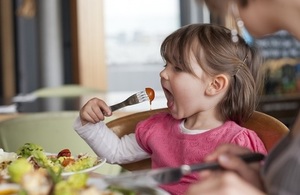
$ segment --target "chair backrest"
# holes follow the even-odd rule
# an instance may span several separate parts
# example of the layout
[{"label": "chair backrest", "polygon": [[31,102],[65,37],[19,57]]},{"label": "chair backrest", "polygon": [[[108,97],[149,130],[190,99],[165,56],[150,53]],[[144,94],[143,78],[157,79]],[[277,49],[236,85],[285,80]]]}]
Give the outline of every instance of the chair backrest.
[{"label": "chair backrest", "polygon": [[[135,128],[138,122],[139,122],[149,117],[154,114],[161,112],[167,112],[167,108],[163,108],[161,109],[155,109],[147,111],[140,112],[132,114],[115,119],[107,123],[107,126],[112,129],[115,133],[117,135],[120,137],[135,132]],[[125,164],[119,165],[121,166],[125,169],[131,171],[137,170],[148,169],[151,167],[151,161],[150,159],[141,160],[141,161]]]},{"label": "chair backrest", "polygon": [[[289,132],[289,129],[281,122],[277,119],[271,116],[258,111],[255,111],[248,121],[242,124],[242,126],[252,130],[256,132],[263,142],[265,146],[268,151],[285,135]],[[135,129],[137,123],[149,117],[154,114],[161,112],[168,112],[168,108],[160,108],[162,109],[157,109],[136,113],[122,117],[118,118],[107,123],[107,126],[113,130],[119,137],[130,133],[134,133]],[[151,168],[151,159],[146,159],[144,160],[127,164],[121,164],[122,167],[127,170],[132,171],[138,170],[147,169]]]},{"label": "chair backrest", "polygon": [[261,112],[257,111],[255,111],[251,116],[248,121],[240,125],[242,126],[252,130],[256,132],[256,133],[260,138],[263,142],[267,150],[268,151],[269,151],[276,145],[279,140],[285,136],[289,132],[289,128],[280,121],[277,119],[271,116]]},{"label": "chair backrest", "polygon": [[[21,146],[28,142],[37,144],[43,147],[46,152],[54,153],[58,152],[63,149],[68,148],[74,155],[85,152],[89,153],[91,155],[96,155],[86,142],[75,132],[73,128],[73,124],[75,120],[78,115],[78,111],[64,111],[62,112],[47,112],[39,113],[21,114],[12,119],[5,120],[0,122],[0,148],[2,148],[6,151],[12,152],[16,152]],[[106,164],[97,170],[98,173],[107,174],[118,174],[122,168],[117,165],[114,166],[109,164]]]}]

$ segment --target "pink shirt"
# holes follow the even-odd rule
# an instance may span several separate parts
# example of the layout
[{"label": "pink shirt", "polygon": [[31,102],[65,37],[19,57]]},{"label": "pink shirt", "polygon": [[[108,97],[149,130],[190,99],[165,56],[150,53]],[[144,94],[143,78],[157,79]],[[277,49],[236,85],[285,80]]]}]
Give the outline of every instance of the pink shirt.
[{"label": "pink shirt", "polygon": [[[139,123],[136,130],[136,138],[139,145],[147,152],[151,155],[152,163],[152,168],[167,167],[175,167],[184,164],[190,164],[201,163],[206,155],[212,152],[219,145],[223,143],[232,143],[246,147],[256,152],[267,153],[263,143],[254,131],[242,127],[231,121],[227,121],[221,126],[199,134],[193,134],[195,135],[181,133],[180,125],[181,121],[174,119],[169,113],[159,113]],[[184,194],[189,184],[195,182],[198,178],[196,173],[184,177],[176,184],[160,186],[164,189],[172,194]]]}]

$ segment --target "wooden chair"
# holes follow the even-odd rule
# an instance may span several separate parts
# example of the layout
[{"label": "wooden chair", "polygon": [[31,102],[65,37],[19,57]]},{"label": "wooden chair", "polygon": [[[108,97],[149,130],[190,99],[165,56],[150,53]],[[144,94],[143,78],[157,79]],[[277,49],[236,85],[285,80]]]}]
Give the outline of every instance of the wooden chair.
[{"label": "wooden chair", "polygon": [[263,142],[268,152],[277,144],[277,142],[289,132],[289,128],[280,121],[277,119],[271,116],[261,112],[257,111],[255,111],[248,121],[240,125],[242,126],[252,130],[255,131],[260,138]]},{"label": "wooden chair", "polygon": [[[265,145],[265,146],[268,151],[285,135],[289,132],[289,129],[281,122],[277,119],[271,116],[258,111],[255,111],[248,121],[241,125],[249,129],[254,130],[261,139]],[[161,112],[168,112],[168,108],[157,109],[136,113],[119,118],[111,121],[106,124],[110,128],[120,137],[127,134],[134,133],[136,124],[140,121],[145,119],[149,117],[154,114]],[[144,160],[127,164],[120,165],[125,169],[131,171],[146,169],[149,169],[151,166],[151,162],[149,158]]]}]

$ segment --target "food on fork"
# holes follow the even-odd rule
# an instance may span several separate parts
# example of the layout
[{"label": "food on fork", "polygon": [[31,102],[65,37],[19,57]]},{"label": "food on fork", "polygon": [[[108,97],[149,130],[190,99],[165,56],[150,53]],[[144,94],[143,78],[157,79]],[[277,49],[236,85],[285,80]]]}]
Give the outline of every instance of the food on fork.
[{"label": "food on fork", "polygon": [[[130,106],[136,104],[149,100],[151,105],[151,101],[154,99],[154,93],[153,89],[149,88],[145,88],[145,90],[141,91],[138,92],[132,95],[125,100],[121,102],[110,106],[112,112],[113,112],[126,106]],[[147,93],[148,90],[149,95]],[[148,96],[150,95],[150,97]],[[152,97],[152,100],[151,99]]]},{"label": "food on fork", "polygon": [[145,90],[149,98],[150,104],[150,106],[155,97],[155,93],[153,89],[151,88],[145,88]]}]

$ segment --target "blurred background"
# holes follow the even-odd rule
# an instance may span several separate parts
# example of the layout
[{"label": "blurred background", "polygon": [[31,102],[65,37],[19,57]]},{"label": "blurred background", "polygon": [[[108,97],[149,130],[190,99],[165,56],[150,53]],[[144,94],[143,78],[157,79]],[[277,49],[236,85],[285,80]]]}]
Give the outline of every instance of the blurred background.
[{"label": "blurred background", "polygon": [[[204,15],[202,8],[195,6],[193,1],[166,0],[162,1],[138,0],[7,0],[1,0],[1,69],[6,78],[2,77],[1,95],[6,95],[10,93],[27,93],[42,87],[72,83],[76,83],[93,88],[112,91],[127,90],[137,90],[149,85],[160,89],[158,72],[164,68],[159,49],[161,43],[166,36],[182,25],[194,22],[204,22]],[[11,89],[9,93],[7,87]]]},{"label": "blurred background", "polygon": [[[160,44],[166,36],[181,26],[192,23],[212,23],[225,24],[224,18],[212,18],[205,5],[197,5],[194,0],[57,0],[0,0],[0,96],[3,104],[9,104],[4,101],[17,95],[30,93],[41,88],[54,87],[70,84],[74,84],[106,92],[137,91],[151,86],[155,91],[160,91],[160,82],[159,73],[164,65],[160,55]],[[251,44],[255,44],[259,46],[266,61],[263,65],[266,73],[266,82],[259,109],[272,115],[289,125],[293,122],[300,105],[300,43],[283,30],[262,39],[254,39],[250,36],[246,37]]]}]

